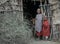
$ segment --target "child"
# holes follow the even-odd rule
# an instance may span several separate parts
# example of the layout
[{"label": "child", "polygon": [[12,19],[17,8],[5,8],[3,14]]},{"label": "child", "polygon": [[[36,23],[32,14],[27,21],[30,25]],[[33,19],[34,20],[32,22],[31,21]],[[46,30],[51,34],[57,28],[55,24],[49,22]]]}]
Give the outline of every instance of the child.
[{"label": "child", "polygon": [[48,20],[46,16],[45,15],[43,22],[42,34],[45,39],[46,37],[46,41],[50,35],[50,28]]},{"label": "child", "polygon": [[38,37],[38,39],[40,39],[42,28],[42,16],[40,8],[38,8],[37,11],[37,13],[35,21],[35,28],[36,34]]}]

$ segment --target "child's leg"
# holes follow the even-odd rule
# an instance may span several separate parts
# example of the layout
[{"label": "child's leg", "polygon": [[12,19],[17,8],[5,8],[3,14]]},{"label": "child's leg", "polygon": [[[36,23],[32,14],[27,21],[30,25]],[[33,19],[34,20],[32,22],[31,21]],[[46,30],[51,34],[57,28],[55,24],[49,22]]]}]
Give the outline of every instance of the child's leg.
[{"label": "child's leg", "polygon": [[45,37],[47,41],[48,37],[48,36]]},{"label": "child's leg", "polygon": [[44,35],[43,37],[42,37],[44,41],[45,39]]},{"label": "child's leg", "polygon": [[39,32],[36,31],[36,38],[34,39],[39,40],[40,34],[39,36]]},{"label": "child's leg", "polygon": [[42,34],[40,37],[41,41],[43,38]]}]

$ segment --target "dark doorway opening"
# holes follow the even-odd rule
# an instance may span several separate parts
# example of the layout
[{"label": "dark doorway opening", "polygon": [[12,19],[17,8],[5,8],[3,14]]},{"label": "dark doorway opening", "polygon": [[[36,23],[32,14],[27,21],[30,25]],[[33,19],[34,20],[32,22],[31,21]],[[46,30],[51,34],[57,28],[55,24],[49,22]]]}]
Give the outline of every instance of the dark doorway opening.
[{"label": "dark doorway opening", "polygon": [[[31,22],[31,19],[36,17],[37,12],[36,14],[37,7],[38,8],[40,8],[39,4],[40,5],[41,5],[40,2],[41,1],[37,1],[27,0],[23,0],[23,12],[24,18],[25,18]],[[43,0],[42,3],[43,6],[45,4],[45,0]],[[48,0],[46,0],[47,4],[49,4]],[[47,9],[47,8],[46,7],[46,9]]]},{"label": "dark doorway opening", "polygon": [[[28,19],[30,21],[31,18],[35,18],[36,14],[36,12],[37,8],[41,8],[38,6],[40,5],[40,1],[36,1],[28,0],[23,0],[23,6],[24,18]],[[46,1],[42,1],[43,6],[45,2]]]}]

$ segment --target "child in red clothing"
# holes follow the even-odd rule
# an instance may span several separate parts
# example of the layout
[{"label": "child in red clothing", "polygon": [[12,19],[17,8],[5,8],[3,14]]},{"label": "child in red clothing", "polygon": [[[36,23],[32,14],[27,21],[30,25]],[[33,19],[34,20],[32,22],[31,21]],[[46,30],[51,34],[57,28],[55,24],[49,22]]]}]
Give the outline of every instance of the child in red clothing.
[{"label": "child in red clothing", "polygon": [[43,37],[45,37],[47,40],[50,35],[50,27],[47,17],[45,16],[43,23],[42,33]]}]

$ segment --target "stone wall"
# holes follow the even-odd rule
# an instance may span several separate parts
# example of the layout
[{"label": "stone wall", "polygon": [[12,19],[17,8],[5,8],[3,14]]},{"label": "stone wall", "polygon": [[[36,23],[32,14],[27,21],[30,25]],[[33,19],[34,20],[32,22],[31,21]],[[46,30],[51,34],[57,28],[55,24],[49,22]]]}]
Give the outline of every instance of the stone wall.
[{"label": "stone wall", "polygon": [[[23,22],[23,9],[22,0],[16,1],[18,0],[8,0],[3,3],[1,3],[0,8],[0,44],[27,44],[29,41],[32,34],[31,35],[32,32],[29,26],[29,25],[28,21],[24,20]],[[1,1],[2,0],[0,0],[0,1]]]},{"label": "stone wall", "polygon": [[54,15],[53,20],[54,25],[55,24],[60,22],[60,17],[59,19],[60,15],[60,11],[59,6],[59,1],[57,0],[49,0],[49,3],[52,4],[51,10],[53,11],[53,17]]},{"label": "stone wall", "polygon": [[[58,37],[59,40],[58,35],[59,31],[55,31],[58,30],[56,27],[57,24],[60,24],[60,12],[59,5],[59,1],[57,0],[49,0],[49,2],[52,6],[51,7],[51,11],[53,11],[53,18],[52,16],[53,24],[52,22],[53,28],[53,38],[56,39],[57,39]],[[58,36],[55,36],[56,35]],[[57,38],[56,38],[56,37],[57,37]]]}]

